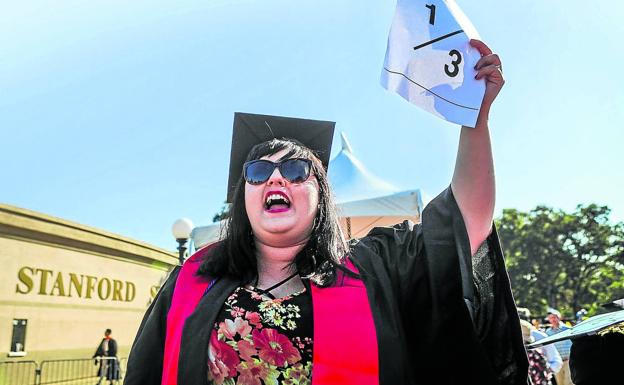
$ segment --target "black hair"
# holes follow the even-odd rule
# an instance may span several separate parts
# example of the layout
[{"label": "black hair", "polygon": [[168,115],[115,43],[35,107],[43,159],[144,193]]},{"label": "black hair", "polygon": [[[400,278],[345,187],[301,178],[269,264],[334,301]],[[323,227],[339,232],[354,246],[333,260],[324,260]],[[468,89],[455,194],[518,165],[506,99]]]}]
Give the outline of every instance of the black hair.
[{"label": "black hair", "polygon": [[[341,231],[337,213],[326,172],[321,162],[310,149],[295,140],[283,138],[275,139],[255,145],[248,154],[246,161],[255,160],[285,150],[286,152],[282,159],[295,157],[308,159],[312,161],[311,174],[316,176],[319,187],[319,204],[310,238],[304,248],[298,253],[293,262],[302,277],[308,276],[319,286],[329,286],[336,280],[336,269],[341,267],[348,249]],[[255,245],[250,222],[245,207],[245,182],[242,175],[236,186],[226,224],[223,230],[220,242],[205,256],[197,274],[213,277],[222,277],[226,276],[237,279],[245,283],[253,283],[257,278],[257,265]]]},{"label": "black hair", "polygon": [[110,329],[106,329],[105,332],[105,334],[110,335],[112,332],[112,330]]}]

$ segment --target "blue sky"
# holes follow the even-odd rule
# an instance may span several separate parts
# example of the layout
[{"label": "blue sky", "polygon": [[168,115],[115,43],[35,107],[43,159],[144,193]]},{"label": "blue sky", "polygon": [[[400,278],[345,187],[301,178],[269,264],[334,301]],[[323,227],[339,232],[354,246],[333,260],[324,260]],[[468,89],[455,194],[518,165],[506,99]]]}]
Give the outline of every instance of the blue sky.
[{"label": "blue sky", "polygon": [[[266,0],[262,1],[209,0],[167,2],[141,1],[60,1],[2,2],[0,26],[0,202],[39,211],[173,249],[170,227],[175,219],[188,216],[197,225],[209,224],[225,198],[233,112],[240,111],[334,120],[338,131],[346,131],[356,155],[377,175],[402,188],[420,188],[432,197],[450,183],[460,128],[418,109],[378,85],[395,1]],[[493,107],[490,121],[497,173],[497,213],[509,207],[527,210],[541,204],[572,210],[576,204],[594,202],[613,208],[612,220],[624,221],[624,134],[622,128],[624,97],[624,55],[621,42],[624,7],[620,1],[459,1],[483,38],[502,58],[507,84]]]}]

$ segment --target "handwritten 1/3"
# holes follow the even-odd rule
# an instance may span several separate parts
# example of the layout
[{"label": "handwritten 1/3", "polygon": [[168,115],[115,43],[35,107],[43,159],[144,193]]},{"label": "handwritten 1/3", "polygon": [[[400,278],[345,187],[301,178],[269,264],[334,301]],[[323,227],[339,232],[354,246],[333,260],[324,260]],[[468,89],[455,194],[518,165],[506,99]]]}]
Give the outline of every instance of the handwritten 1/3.
[{"label": "handwritten 1/3", "polygon": [[[454,49],[448,52],[453,59],[450,64],[444,64],[444,70],[447,76],[454,77],[458,75],[460,70],[459,65],[462,61],[461,53],[458,50]],[[417,50],[428,45],[432,44],[436,42],[450,37],[463,32],[463,30],[458,30],[439,37],[426,42],[414,47],[414,50]],[[435,4],[427,4],[424,6],[430,10],[429,24],[435,25],[436,8]]]}]

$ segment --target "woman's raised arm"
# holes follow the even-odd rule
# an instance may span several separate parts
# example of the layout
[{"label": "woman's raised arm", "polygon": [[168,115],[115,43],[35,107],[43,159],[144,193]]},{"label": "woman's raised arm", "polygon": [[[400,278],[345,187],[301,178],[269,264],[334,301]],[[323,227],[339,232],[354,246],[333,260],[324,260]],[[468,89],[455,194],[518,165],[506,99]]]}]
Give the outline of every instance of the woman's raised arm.
[{"label": "woman's raised arm", "polygon": [[475,129],[462,126],[457,156],[451,187],[465,222],[470,241],[471,253],[474,255],[479,246],[487,237],[491,230],[495,201],[495,182],[493,161],[488,122],[489,113],[492,104],[505,82],[502,74],[501,61],[482,41],[472,39],[469,43],[481,52],[482,58],[476,63],[477,79],[484,79],[486,83],[486,89]]}]

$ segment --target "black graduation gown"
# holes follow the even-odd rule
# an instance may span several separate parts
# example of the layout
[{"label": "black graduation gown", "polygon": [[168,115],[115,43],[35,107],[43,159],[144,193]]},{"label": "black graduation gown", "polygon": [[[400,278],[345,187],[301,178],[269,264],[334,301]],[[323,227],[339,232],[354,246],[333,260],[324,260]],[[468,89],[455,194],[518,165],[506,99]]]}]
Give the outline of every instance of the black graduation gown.
[{"label": "black graduation gown", "polygon": [[[379,381],[380,385],[401,384],[526,384],[528,363],[522,340],[519,322],[496,230],[488,237],[490,273],[474,275],[468,237],[462,217],[451,190],[449,187],[425,207],[421,226],[406,222],[393,227],[373,229],[366,237],[351,243],[351,260],[358,269],[366,288],[376,330],[379,355]],[[207,349],[210,333],[219,309],[229,295],[241,283],[235,280],[224,278],[218,280],[199,303],[195,311],[187,320],[183,328],[178,370],[178,383],[186,385],[205,385],[207,376]],[[129,358],[125,384],[159,384],[162,370],[166,318],[179,270],[176,266],[149,309],[140,327]]]}]

